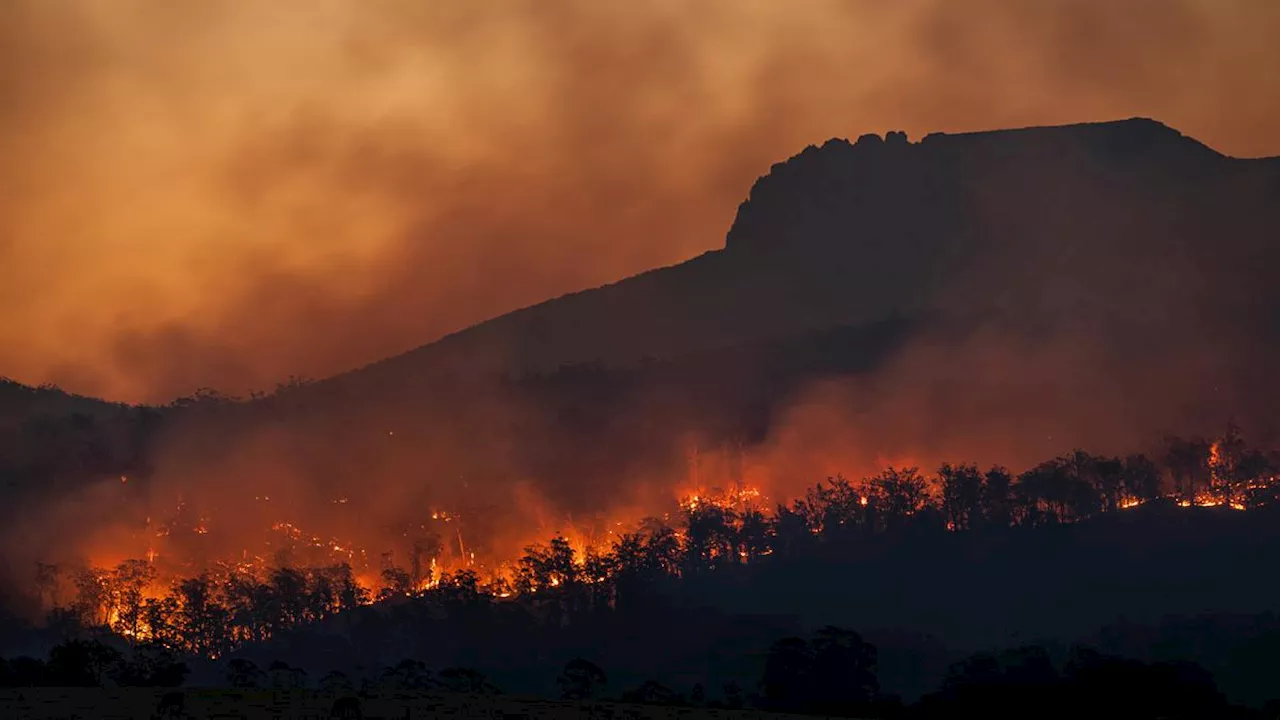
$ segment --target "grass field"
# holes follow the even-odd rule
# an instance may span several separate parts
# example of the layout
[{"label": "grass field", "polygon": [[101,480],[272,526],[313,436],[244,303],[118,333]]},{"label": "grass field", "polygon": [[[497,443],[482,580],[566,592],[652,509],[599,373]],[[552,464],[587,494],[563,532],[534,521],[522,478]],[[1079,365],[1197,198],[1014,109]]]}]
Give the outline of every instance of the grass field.
[{"label": "grass field", "polygon": [[0,716],[6,720],[144,720],[148,718],[179,718],[233,720],[291,720],[345,718],[404,720],[415,718],[451,718],[455,720],[548,720],[570,718],[601,720],[768,720],[796,717],[745,710],[658,707],[607,702],[562,702],[500,696],[488,697],[441,693],[401,693],[359,698],[315,691],[228,690],[224,689],[184,689],[175,691],[141,688],[29,688],[0,690]]}]

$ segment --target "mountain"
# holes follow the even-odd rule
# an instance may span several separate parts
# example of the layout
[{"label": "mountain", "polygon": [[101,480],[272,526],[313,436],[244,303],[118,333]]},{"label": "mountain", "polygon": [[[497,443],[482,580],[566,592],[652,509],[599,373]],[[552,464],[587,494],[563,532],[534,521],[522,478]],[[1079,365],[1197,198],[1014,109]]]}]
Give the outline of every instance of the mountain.
[{"label": "mountain", "polygon": [[[1280,246],[1280,159],[1232,159],[1152,119],[909,138],[898,131],[811,146],[759,177],[734,219],[723,248],[681,263],[504,315],[429,345],[293,392],[287,405],[306,409],[294,423],[313,426],[344,416],[343,430],[325,430],[306,446],[329,448],[362,426],[390,431],[414,448],[409,466],[443,467],[468,477],[516,474],[562,485],[561,498],[576,498],[599,478],[680,473],[690,437],[706,447],[744,441],[755,445],[814,431],[807,415],[815,404],[831,406],[820,430],[845,447],[806,450],[835,460],[795,472],[860,472],[883,456],[924,463],[957,457],[1016,465],[1082,446],[1115,453],[1150,445],[1165,433],[1212,433],[1233,417],[1260,443],[1280,439],[1273,411],[1280,399],[1273,369],[1280,360]],[[834,340],[860,359],[847,365],[814,363]]]},{"label": "mountain", "polygon": [[[267,527],[287,527],[325,553],[340,544],[405,561],[442,508],[448,532],[434,535],[454,557],[513,559],[528,542],[546,540],[567,518],[586,534],[668,508],[691,474],[700,485],[742,478],[742,453],[718,461],[715,449],[735,446],[769,470],[760,484],[770,499],[787,500],[831,472],[859,473],[894,463],[1001,462],[1016,470],[1079,446],[1105,454],[1134,452],[1163,432],[1215,433],[1233,415],[1248,430],[1250,446],[1276,446],[1280,350],[1280,159],[1231,159],[1151,119],[928,137],[912,144],[902,133],[827,141],[771,168],[740,207],[722,248],[682,263],[508,314],[402,355],[321,382],[286,386],[269,396],[236,403],[206,394],[162,409],[128,408],[0,382],[0,586],[28,604],[34,562],[127,557],[139,528],[164,527],[163,556],[196,566],[213,558],[244,557]],[[600,625],[570,626],[563,649],[628,648],[624,655],[656,658],[676,676],[692,671],[714,645],[789,614],[881,631],[885,678],[944,672],[946,656],[931,639],[893,635],[910,627],[977,647],[1017,633],[1073,638],[1112,623],[1097,644],[1155,657],[1194,655],[1225,669],[1246,656],[1269,668],[1280,626],[1272,614],[1276,585],[1228,558],[1267,557],[1279,540],[1271,510],[1243,513],[1148,507],[1078,525],[1018,528],[995,539],[931,530],[920,544],[866,545],[804,565],[753,563],[754,583],[707,587],[686,598],[688,607],[720,606],[723,614],[662,615],[691,626],[679,648]],[[449,621],[415,633],[380,606],[360,613],[362,653],[404,657],[405,645],[427,636],[439,654],[484,647]],[[494,624],[513,671],[547,666],[549,641]],[[318,634],[269,656],[308,659],[350,650]],[[1233,692],[1262,699],[1268,678],[1242,676]],[[798,577],[825,582],[796,605]],[[1191,471],[1203,471],[1210,444],[1201,442]],[[741,645],[724,644],[724,655],[748,658]],[[1191,465],[1166,460],[1169,477]],[[1217,614],[1212,627],[1194,616]]]},{"label": "mountain", "polygon": [[[0,473],[23,487],[40,485],[45,468],[156,478],[173,486],[150,494],[235,507],[269,487],[305,517],[329,518],[332,498],[350,496],[368,521],[391,526],[436,500],[448,507],[501,504],[517,513],[582,516],[671,496],[690,474],[689,450],[740,446],[791,492],[837,471],[857,476],[891,461],[934,466],[943,460],[1003,463],[1017,469],[1080,446],[1108,454],[1150,449],[1163,433],[1213,433],[1234,416],[1255,443],[1272,447],[1280,437],[1273,409],[1280,404],[1280,283],[1280,159],[1231,159],[1151,119],[926,137],[913,144],[901,133],[828,141],[776,165],[750,189],[719,251],[505,315],[415,350],[339,376],[240,404],[206,399],[123,420],[87,459],[68,449],[85,446],[79,430],[56,432],[61,444]],[[24,434],[0,442],[25,448]],[[89,526],[79,515],[62,527]]]},{"label": "mountain", "polygon": [[406,377],[445,368],[458,373],[546,371],[565,363],[599,360],[614,366],[636,365],[644,357],[671,358],[709,348],[783,337],[808,330],[880,321],[892,316],[937,312],[968,317],[997,318],[1031,328],[1089,324],[1105,318],[1120,335],[1158,336],[1192,324],[1196,331],[1255,337],[1250,323],[1224,328],[1222,318],[1246,318],[1271,329],[1280,309],[1280,295],[1270,290],[1280,219],[1280,160],[1231,159],[1153,120],[1135,119],[1117,122],[954,135],[932,134],[913,144],[901,132],[810,146],[758,180],[737,213],[723,249],[593,290],[575,293],[503,316],[337,379],[358,387],[401,386]]}]

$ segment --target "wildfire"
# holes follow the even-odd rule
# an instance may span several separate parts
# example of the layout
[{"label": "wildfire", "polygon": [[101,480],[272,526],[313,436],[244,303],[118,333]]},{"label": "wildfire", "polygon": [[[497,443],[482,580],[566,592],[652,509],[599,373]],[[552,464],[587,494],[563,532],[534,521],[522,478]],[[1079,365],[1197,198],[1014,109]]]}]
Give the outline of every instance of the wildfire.
[{"label": "wildfire", "polygon": [[759,503],[763,497],[762,493],[756,488],[748,486],[742,486],[735,490],[727,491],[718,488],[714,488],[704,493],[700,492],[690,493],[682,496],[679,502],[680,508],[687,512],[692,512],[701,508],[714,507],[724,510],[741,510]]},{"label": "wildfire", "polygon": [[[573,590],[605,583],[619,570],[622,544],[639,535],[663,532],[673,547],[710,567],[751,563],[772,554],[782,531],[767,509],[772,503],[759,488],[742,483],[740,469],[716,475],[727,489],[702,484],[710,474],[697,468],[689,485],[657,525],[642,525],[640,512],[601,514],[584,523],[528,510],[526,532],[499,533],[505,545],[498,547],[472,512],[464,508],[410,507],[395,525],[383,527],[377,545],[368,543],[369,535],[333,529],[349,526],[342,515],[357,520],[357,506],[346,495],[323,501],[330,526],[313,526],[314,518],[288,511],[281,503],[254,507],[259,512],[275,507],[256,529],[237,527],[234,548],[226,546],[225,517],[212,508],[186,505],[180,497],[173,511],[134,530],[131,548],[113,547],[79,575],[67,574],[59,587],[42,591],[42,602],[56,606],[74,593],[89,599],[79,606],[93,608],[93,623],[106,624],[122,636],[139,640],[155,639],[164,628],[152,628],[142,608],[178,614],[187,600],[180,587],[207,572],[224,594],[238,581],[269,590],[272,582],[321,583],[326,573],[343,569],[355,589],[343,605],[331,600],[316,601],[320,614],[383,597],[415,596],[467,585],[502,600],[554,588]],[[1221,442],[1203,447],[1193,492],[1170,496],[1180,507],[1247,509],[1274,497],[1279,478],[1265,476],[1242,482],[1231,446]],[[874,496],[883,512],[893,512],[869,480],[861,485],[847,483],[828,502],[849,517],[878,515],[862,511]],[[845,519],[829,520],[828,507],[807,496],[792,505],[809,533],[818,538]],[[1129,510],[1161,496],[1125,486],[1100,505]],[[663,560],[666,570],[677,575],[687,571],[682,561]],[[517,538],[532,542],[524,556],[515,548]],[[974,527],[946,520],[950,531]],[[271,495],[256,495],[252,501],[271,504]],[[235,607],[225,594],[214,601]],[[236,642],[264,639],[251,633]]]},{"label": "wildfire", "polygon": [[1224,500],[1220,497],[1206,493],[1199,493],[1191,499],[1183,499],[1178,501],[1177,506],[1185,508],[1194,507],[1209,508],[1225,506],[1233,510],[1242,511],[1248,508],[1243,502],[1233,500],[1229,502]]}]

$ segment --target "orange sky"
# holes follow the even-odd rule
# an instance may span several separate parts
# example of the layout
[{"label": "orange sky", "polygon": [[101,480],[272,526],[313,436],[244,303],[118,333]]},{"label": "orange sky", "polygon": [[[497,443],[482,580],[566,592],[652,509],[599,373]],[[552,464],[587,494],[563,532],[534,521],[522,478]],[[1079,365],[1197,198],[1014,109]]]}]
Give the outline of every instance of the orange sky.
[{"label": "orange sky", "polygon": [[0,11],[0,375],[126,400],[164,400],[205,385],[240,394],[294,374],[320,377],[405,350],[497,313],[716,248],[756,175],[810,142],[901,128],[911,134],[1151,116],[1237,156],[1280,155],[1280,4],[1261,0],[1064,0],[718,1],[689,2],[329,0],[5,0]]}]

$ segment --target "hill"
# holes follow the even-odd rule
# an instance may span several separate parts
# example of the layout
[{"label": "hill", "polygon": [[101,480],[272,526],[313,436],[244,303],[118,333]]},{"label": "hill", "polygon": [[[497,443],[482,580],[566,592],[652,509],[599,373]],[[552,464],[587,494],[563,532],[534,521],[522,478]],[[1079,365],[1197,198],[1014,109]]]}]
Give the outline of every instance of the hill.
[{"label": "hill", "polygon": [[[825,142],[776,165],[755,183],[727,235],[725,247],[682,263],[505,315],[409,353],[269,399],[255,414],[307,434],[304,446],[322,456],[299,473],[337,476],[349,457],[378,458],[373,474],[409,475],[417,468],[505,487],[516,477],[576,512],[600,510],[601,496],[632,488],[639,478],[685,478],[689,444],[712,448],[741,444],[770,454],[790,437],[825,432],[824,447],[782,453],[832,456],[853,474],[889,457],[928,463],[955,457],[1017,465],[1080,446],[1115,453],[1148,445],[1166,432],[1210,434],[1234,416],[1263,445],[1279,440],[1273,410],[1280,396],[1272,369],[1280,359],[1280,294],[1270,275],[1280,259],[1280,159],[1231,159],[1151,119],[1116,122],[926,137],[914,144],[900,133]],[[836,337],[856,364],[817,363]]]},{"label": "hill", "polygon": [[[725,247],[689,261],[505,315],[408,353],[303,388],[293,398],[309,415],[359,418],[344,425],[431,429],[416,446],[449,445],[411,460],[474,477],[513,471],[549,483],[533,454],[576,454],[587,444],[537,429],[558,419],[560,406],[510,392],[510,381],[557,375],[564,366],[603,368],[618,376],[653,378],[655,366],[684,368],[666,373],[693,379],[677,387],[640,383],[646,393],[594,406],[594,418],[632,417],[623,445],[641,443],[664,473],[679,465],[690,438],[709,447],[774,437],[815,394],[837,410],[845,437],[864,437],[861,461],[908,456],[927,463],[947,454],[1014,464],[1081,446],[1116,452],[1173,432],[1210,432],[1233,416],[1261,443],[1280,439],[1272,412],[1280,395],[1272,369],[1280,358],[1280,294],[1270,276],[1280,257],[1280,159],[1231,159],[1151,119],[1116,122],[926,137],[912,144],[902,133],[829,141],[778,164],[756,182],[728,232]],[[890,346],[868,341],[858,371],[818,371],[806,359],[822,345],[817,336],[889,325],[902,329]],[[628,476],[639,461],[624,447],[608,441],[597,445],[614,462],[557,479],[578,487],[601,474]],[[706,402],[689,387],[722,387],[718,397],[756,398],[750,421]],[[558,385],[576,390],[575,377],[595,403],[599,389],[575,369]],[[767,355],[776,391],[763,392],[757,369]],[[476,445],[504,448],[502,469],[493,453],[477,465]],[[836,393],[818,384],[837,376],[859,378]]]},{"label": "hill", "polygon": [[1280,160],[1230,159],[1153,120],[1136,119],[1118,122],[955,135],[933,134],[914,144],[900,133],[825,142],[776,165],[755,184],[728,232],[725,247],[676,266],[655,270],[612,285],[566,296],[480,324],[425,347],[334,379],[334,383],[366,390],[402,388],[412,379],[447,368],[454,373],[550,371],[565,363],[600,361],[612,366],[633,366],[646,357],[669,359],[706,349],[782,337],[809,330],[935,312],[987,318],[1046,331],[1087,329],[1097,343],[1119,343],[1126,351],[1188,335],[1198,343],[1239,343],[1273,320],[1280,305],[1264,269],[1277,259],[1274,239],[1280,230]]},{"label": "hill", "polygon": [[[1077,446],[1114,454],[1149,447],[1163,432],[1211,434],[1233,415],[1265,447],[1280,441],[1273,410],[1280,398],[1273,370],[1280,358],[1280,293],[1271,276],[1280,259],[1280,160],[1229,158],[1153,120],[927,136],[914,144],[900,133],[825,142],[776,165],[755,183],[727,235],[725,247],[680,264],[511,313],[405,354],[317,383],[290,384],[267,396],[236,403],[206,394],[160,410],[119,408],[5,385],[13,419],[0,435],[5,477],[29,499],[8,504],[9,547],[82,551],[102,541],[94,528],[173,514],[175,503],[222,526],[228,539],[283,519],[304,527],[338,528],[368,545],[439,506],[472,515],[470,548],[518,548],[568,517],[603,520],[667,504],[691,482],[733,482],[742,468],[695,469],[689,451],[736,447],[779,500],[828,473],[873,471],[887,459],[931,466],[945,459],[1021,467]],[[127,476],[136,506],[61,501],[62,490]],[[32,504],[33,492],[58,489],[58,503]],[[85,402],[114,419],[85,419]]]}]

